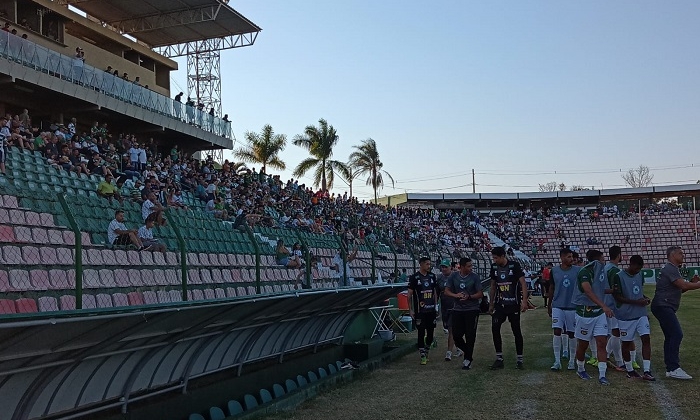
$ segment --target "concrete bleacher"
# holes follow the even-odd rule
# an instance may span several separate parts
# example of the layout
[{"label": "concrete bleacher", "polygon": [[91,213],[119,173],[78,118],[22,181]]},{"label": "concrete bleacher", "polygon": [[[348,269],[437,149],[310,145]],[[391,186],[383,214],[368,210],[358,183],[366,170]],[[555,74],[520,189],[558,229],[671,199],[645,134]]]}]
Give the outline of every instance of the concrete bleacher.
[{"label": "concrete bleacher", "polygon": [[[95,191],[101,177],[81,175],[53,168],[38,154],[11,147],[7,162],[8,177],[0,177],[0,261],[4,267],[0,272],[0,313],[7,314],[74,310],[79,306],[85,309],[96,309],[230,298],[261,294],[285,293],[299,290],[306,281],[304,271],[283,268],[276,264],[271,242],[283,237],[287,243],[302,242],[311,253],[319,257],[323,268],[313,267],[307,288],[339,288],[343,282],[329,266],[340,244],[340,237],[285,229],[256,228],[255,236],[260,254],[260,289],[257,285],[256,247],[245,230],[233,229],[232,223],[217,220],[194,205],[191,210],[166,209],[167,225],[155,228],[154,233],[169,249],[164,253],[114,247],[107,243],[106,230],[117,209],[125,211],[125,222],[130,229],[143,225],[140,205],[125,199],[124,204],[98,197]],[[405,254],[394,255],[386,245],[377,244],[373,253],[367,245],[362,245],[357,261],[351,264],[357,285],[372,283],[380,276],[387,280],[395,268],[413,267],[412,256]],[[79,280],[82,284],[81,306],[76,304],[76,284]],[[76,257],[78,236],[80,240],[80,263]],[[194,198],[186,193],[185,201],[195,205]],[[375,260],[374,279],[370,267]],[[183,280],[187,284],[183,295]]]},{"label": "concrete bleacher", "polygon": [[[544,244],[545,252],[538,251],[536,258],[543,261],[557,261],[559,257],[558,251],[561,247],[562,238],[556,236],[555,231],[559,230],[571,246],[580,250],[582,254],[591,249],[607,250],[610,246],[619,245],[623,251],[623,257],[638,254],[644,258],[646,267],[659,268],[666,263],[666,250],[669,246],[678,245],[683,247],[687,261],[700,262],[700,245],[695,236],[695,212],[686,211],[679,213],[647,215],[646,221],[635,214],[627,218],[613,217],[600,217],[593,219],[586,217],[577,218],[574,223],[552,217],[545,219],[548,229],[536,232],[531,238],[533,245]],[[596,238],[600,244],[592,245],[585,242],[589,238]]]}]

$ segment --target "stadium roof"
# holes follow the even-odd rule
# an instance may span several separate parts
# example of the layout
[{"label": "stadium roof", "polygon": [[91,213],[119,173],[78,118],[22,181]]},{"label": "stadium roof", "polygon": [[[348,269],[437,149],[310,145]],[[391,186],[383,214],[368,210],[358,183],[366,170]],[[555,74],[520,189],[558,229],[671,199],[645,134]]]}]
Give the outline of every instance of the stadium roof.
[{"label": "stadium roof", "polygon": [[259,32],[261,28],[227,5],[227,1],[216,0],[62,0],[61,3],[76,7],[91,16],[155,48],[211,39]]}]

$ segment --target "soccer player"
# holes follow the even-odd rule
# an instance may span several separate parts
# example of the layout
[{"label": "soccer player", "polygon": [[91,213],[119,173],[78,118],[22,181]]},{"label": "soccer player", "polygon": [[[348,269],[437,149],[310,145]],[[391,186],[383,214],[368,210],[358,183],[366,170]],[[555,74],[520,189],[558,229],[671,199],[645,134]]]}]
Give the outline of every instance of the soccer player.
[{"label": "soccer player", "polygon": [[455,344],[464,354],[462,369],[466,370],[470,369],[473,361],[473,354],[480,310],[480,301],[483,295],[481,280],[478,274],[474,273],[471,259],[462,257],[459,262],[459,270],[452,273],[448,279],[444,293],[455,300],[451,315],[452,332]]},{"label": "soccer player", "polygon": [[[613,284],[613,276],[620,271],[619,265],[622,260],[622,252],[621,247],[615,245],[609,248],[609,261],[604,265],[604,270],[609,287],[610,293],[606,293],[604,303],[612,309],[614,314],[616,313],[616,301],[612,294]],[[622,356],[620,336],[620,330],[618,326],[618,320],[616,316],[607,319],[609,335],[606,347],[606,355],[614,354],[615,364],[611,365],[618,371],[624,372],[625,368]]]},{"label": "soccer player", "polygon": [[491,252],[493,261],[490,271],[490,303],[489,312],[492,316],[492,333],[496,356],[496,361],[491,365],[492,370],[505,368],[502,350],[501,325],[507,320],[510,322],[515,341],[517,359],[516,364],[516,369],[523,369],[523,338],[520,323],[520,313],[526,311],[528,307],[527,288],[523,271],[518,261],[510,261],[506,256],[506,252],[503,247],[494,247]]},{"label": "soccer player", "polygon": [[[622,347],[621,351],[624,358],[624,365],[626,369],[628,378],[637,379],[641,378],[651,381],[655,380],[650,368],[651,349],[650,336],[650,329],[646,306],[650,304],[650,299],[643,294],[644,279],[641,273],[644,263],[643,257],[637,255],[633,255],[626,270],[618,270],[612,277],[613,295],[617,303],[615,315],[618,319]],[[635,334],[639,334],[642,344],[643,376],[639,375],[634,369],[631,356],[631,349],[634,344]]]},{"label": "soccer player", "polygon": [[452,266],[450,260],[446,259],[443,259],[440,264],[440,269],[441,273],[437,275],[437,279],[440,290],[440,302],[441,318],[443,326],[443,330],[447,333],[447,349],[445,357],[445,361],[451,361],[452,357],[452,350],[454,347],[454,343],[450,319],[451,310],[454,304],[454,299],[448,296],[444,293],[447,280],[453,272]]},{"label": "soccer player", "polygon": [[416,327],[418,332],[418,345],[420,356],[420,364],[425,365],[428,361],[428,353],[434,338],[434,331],[436,324],[436,305],[439,293],[438,283],[435,275],[431,271],[431,262],[429,257],[420,257],[419,262],[420,266],[419,270],[410,277],[408,283],[408,295],[410,306],[409,312],[411,317],[415,320]]},{"label": "soccer player", "polygon": [[684,334],[676,314],[679,307],[682,293],[692,290],[700,289],[700,278],[697,274],[688,282],[684,279],[679,270],[684,260],[684,253],[678,245],[667,248],[667,263],[662,269],[656,284],[656,291],[651,304],[651,311],[658,321],[664,334],[664,362],[666,366],[666,377],[677,379],[692,379],[691,375],[687,374],[680,366],[680,345]]},{"label": "soccer player", "polygon": [[576,349],[576,343],[574,339],[576,311],[572,299],[577,277],[580,267],[573,265],[573,255],[571,249],[565,248],[560,250],[560,266],[551,268],[548,294],[550,298],[550,304],[548,308],[548,313],[552,319],[553,337],[553,348],[555,360],[550,370],[557,371],[561,369],[561,363],[562,331],[569,338],[567,342],[569,359],[568,370],[575,370],[574,356]]},{"label": "soccer player", "polygon": [[586,373],[584,358],[591,336],[595,337],[598,359],[599,383],[603,385],[609,385],[606,375],[607,367],[607,356],[605,349],[608,332],[607,318],[613,316],[612,310],[604,304],[604,299],[606,290],[608,286],[603,269],[604,265],[604,256],[602,252],[593,249],[586,252],[586,256],[589,263],[580,270],[577,276],[577,284],[572,301],[576,306],[576,319],[575,336],[578,340],[576,351],[577,374],[582,379],[587,380],[591,377]]}]

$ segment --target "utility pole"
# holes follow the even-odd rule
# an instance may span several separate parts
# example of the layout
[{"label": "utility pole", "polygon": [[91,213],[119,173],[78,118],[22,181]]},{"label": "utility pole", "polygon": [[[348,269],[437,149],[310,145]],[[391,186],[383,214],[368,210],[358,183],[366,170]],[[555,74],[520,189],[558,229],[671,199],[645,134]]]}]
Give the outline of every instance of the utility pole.
[{"label": "utility pole", "polygon": [[472,170],[472,190],[474,194],[475,192],[475,172],[473,168]]}]

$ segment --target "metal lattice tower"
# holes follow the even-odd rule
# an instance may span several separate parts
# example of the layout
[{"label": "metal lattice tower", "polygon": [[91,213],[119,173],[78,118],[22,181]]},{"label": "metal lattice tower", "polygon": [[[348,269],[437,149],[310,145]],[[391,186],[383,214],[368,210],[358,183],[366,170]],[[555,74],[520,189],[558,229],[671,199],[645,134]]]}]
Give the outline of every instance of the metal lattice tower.
[{"label": "metal lattice tower", "polygon": [[213,107],[217,116],[222,116],[221,91],[220,52],[210,39],[191,44],[192,49],[188,48],[187,55],[188,89],[187,95],[194,99],[196,103],[200,102],[204,104],[204,111],[207,112]]}]

